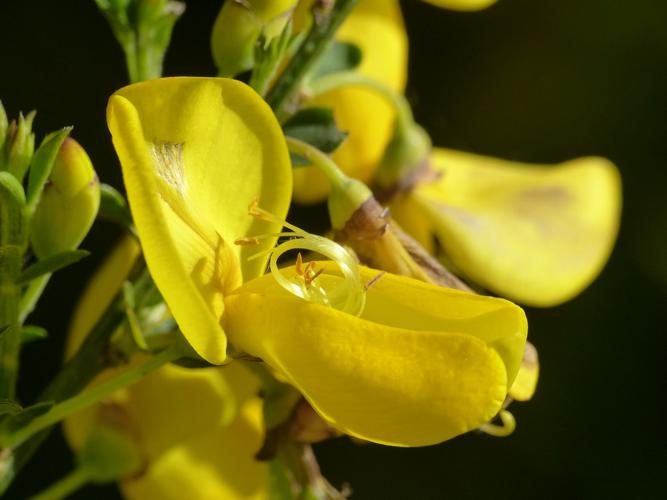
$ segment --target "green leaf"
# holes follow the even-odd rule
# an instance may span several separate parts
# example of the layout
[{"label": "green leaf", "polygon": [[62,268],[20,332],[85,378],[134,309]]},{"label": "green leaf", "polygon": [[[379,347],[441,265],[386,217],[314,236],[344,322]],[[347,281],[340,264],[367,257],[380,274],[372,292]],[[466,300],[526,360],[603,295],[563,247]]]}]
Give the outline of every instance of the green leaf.
[{"label": "green leaf", "polygon": [[8,172],[4,171],[0,173],[0,197],[3,201],[7,200],[21,207],[26,203],[25,193],[21,184],[14,175]]},{"label": "green leaf", "polygon": [[21,412],[23,408],[20,404],[15,401],[6,398],[2,398],[0,401],[0,416],[3,415],[9,414],[13,415]]},{"label": "green leaf", "polygon": [[27,203],[31,210],[34,210],[38,202],[45,184],[49,177],[57,154],[63,142],[73,128],[71,127],[66,127],[58,131],[53,132],[46,136],[32,158],[28,182],[27,197]]},{"label": "green leaf", "polygon": [[345,42],[334,42],[324,54],[313,74],[314,79],[333,73],[348,71],[352,70],[359,66],[363,58],[363,54],[360,48],[356,44]]},{"label": "green leaf", "polygon": [[126,200],[120,192],[111,186],[103,183],[100,186],[100,192],[101,196],[98,217],[104,219],[117,223],[124,227],[129,228],[132,224],[132,217]]},{"label": "green leaf", "polygon": [[15,284],[24,284],[47,273],[53,273],[79,261],[90,254],[87,250],[74,250],[62,252],[48,257],[33,264],[24,270],[18,278]]},{"label": "green leaf", "polygon": [[48,412],[55,404],[52,400],[48,402],[41,402],[25,408],[20,411],[12,413],[6,413],[0,417],[0,436],[5,437],[10,435],[28,424],[36,418]]},{"label": "green leaf", "polygon": [[[340,131],[336,125],[332,109],[320,107],[314,107],[301,110],[284,123],[283,128],[285,135],[301,140],[319,149],[325,153],[331,153],[337,149],[347,136],[347,133]],[[306,160],[296,155],[292,155],[293,166],[301,166],[310,164]]]},{"label": "green leaf", "polygon": [[41,327],[34,325],[26,325],[21,328],[21,343],[26,344],[37,340],[41,340],[47,338],[48,334],[47,330]]}]

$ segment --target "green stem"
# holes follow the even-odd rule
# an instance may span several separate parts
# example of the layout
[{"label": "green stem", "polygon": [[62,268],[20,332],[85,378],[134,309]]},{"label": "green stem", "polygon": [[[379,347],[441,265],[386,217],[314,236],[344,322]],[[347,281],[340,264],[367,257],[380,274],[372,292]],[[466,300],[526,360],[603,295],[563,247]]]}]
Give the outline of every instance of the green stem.
[{"label": "green stem", "polygon": [[349,179],[340,169],[336,163],[327,155],[317,148],[303,141],[292,137],[286,136],[286,140],[289,151],[303,158],[321,170],[326,176],[332,185],[337,186],[343,186]]},{"label": "green stem", "polygon": [[[360,0],[337,0],[329,12],[314,12],[314,18],[311,29],[295,55],[285,69],[280,79],[267,95],[266,100],[273,109],[277,116],[282,117],[285,113],[285,108],[289,102],[298,91],[304,79],[328,47],[340,25]],[[315,9],[322,9],[322,7],[315,7]]]},{"label": "green stem", "polygon": [[5,329],[0,335],[0,398],[14,400],[19,364],[20,340],[19,306],[20,296],[20,286],[16,285],[16,280],[20,273],[23,261],[23,255],[27,246],[27,226],[23,207],[7,197],[4,193],[0,193],[0,328]]},{"label": "green stem", "polygon": [[330,183],[331,190],[327,201],[330,219],[334,229],[342,229],[364,203],[373,197],[372,193],[363,182],[349,177],[341,171],[337,164],[328,156],[313,146],[300,140],[287,136],[286,140],[288,148],[291,152],[300,156],[319,169],[326,175]]},{"label": "green stem", "polygon": [[89,473],[83,468],[77,468],[63,478],[36,495],[32,496],[29,500],[59,500],[67,497],[85,485],[90,479]]},{"label": "green stem", "polygon": [[180,343],[176,343],[165,350],[153,356],[143,364],[129,369],[118,376],[104,383],[83,392],[54,406],[50,411],[34,419],[27,425],[8,437],[4,445],[8,447],[17,447],[35,434],[59,422],[70,415],[102,400],[119,390],[134,384],[153,371],[168,363],[183,357],[184,352],[183,347]]},{"label": "green stem", "polygon": [[[64,366],[43,392],[39,399],[41,401],[54,401],[58,402],[69,398],[83,390],[96,375],[111,365],[112,358],[109,352],[109,341],[125,319],[123,294],[119,291],[93,327],[75,354]],[[16,476],[23,467],[48,436],[50,429],[46,429],[34,436],[14,451],[14,472]],[[144,290],[151,286],[152,281],[143,260],[141,258],[130,275],[130,280],[135,283],[135,290]]]},{"label": "green stem", "polygon": [[370,90],[382,97],[393,107],[396,113],[396,121],[397,133],[401,133],[408,129],[414,122],[413,114],[409,103],[403,94],[395,91],[384,83],[355,72],[350,71],[346,72],[334,73],[320,78],[309,84],[309,94],[314,97],[321,94],[341,87],[350,86],[362,87]]},{"label": "green stem", "polygon": [[28,316],[35,308],[52,275],[50,272],[31,281],[21,298],[19,308],[19,323],[23,324]]}]

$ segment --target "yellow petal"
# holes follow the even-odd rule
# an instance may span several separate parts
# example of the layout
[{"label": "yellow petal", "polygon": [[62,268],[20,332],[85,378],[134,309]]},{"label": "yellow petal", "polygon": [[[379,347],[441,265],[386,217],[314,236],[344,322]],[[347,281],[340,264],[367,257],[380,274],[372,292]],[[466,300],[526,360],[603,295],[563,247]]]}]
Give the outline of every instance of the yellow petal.
[{"label": "yellow petal", "polygon": [[[271,275],[251,281],[226,298],[226,329],[235,345],[263,359],[300,390],[318,412],[335,427],[351,435],[379,443],[402,446],[417,446],[438,443],[475,428],[487,421],[499,410],[520,361],[526,334],[525,317],[521,309],[506,301],[459,292],[425,284],[405,277],[384,275],[368,292],[366,309],[360,318],[299,299],[274,284]],[[318,278],[326,288],[338,277],[332,266],[324,265],[325,273]],[[362,269],[363,280],[367,281],[378,275],[377,271]]]},{"label": "yellow petal", "polygon": [[[518,302],[538,306],[550,306],[566,301],[581,292],[600,272],[611,252],[618,230],[621,200],[620,178],[616,168],[605,159],[592,157],[574,160],[555,166],[527,165],[443,149],[434,151],[431,165],[442,174],[438,181],[418,186],[411,194],[421,217],[428,221],[444,250],[444,255],[463,273],[484,287]],[[409,220],[403,220],[398,212],[398,221],[410,233]]]},{"label": "yellow petal", "polygon": [[423,0],[426,2],[439,7],[455,10],[468,11],[474,11],[484,9],[494,4],[497,0]]},{"label": "yellow petal", "polygon": [[66,359],[72,356],[110,303],[116,293],[121,287],[141,252],[138,242],[132,237],[126,236],[117,244],[97,270],[93,277],[87,285],[75,309],[70,326],[65,348],[65,355]]},{"label": "yellow petal", "polygon": [[[346,174],[364,181],[370,180],[389,140],[393,130],[394,112],[384,99],[373,92],[362,88],[350,86],[328,92],[308,102],[308,106],[319,106],[332,107],[338,127],[349,133],[347,139],[334,154],[333,158]],[[357,71],[364,75],[376,79],[400,93],[404,89],[407,73],[407,39],[399,4],[396,0],[365,0],[356,7],[337,33],[337,40],[356,44],[362,50],[363,56],[362,62]],[[328,182],[323,174],[313,167],[303,167],[294,170],[294,199],[303,203],[311,203],[323,200],[329,192]]]},{"label": "yellow petal", "polygon": [[520,401],[529,401],[533,396],[536,389],[539,376],[539,364],[538,353],[536,349],[530,342],[526,342],[524,354],[518,374],[508,394],[515,400]]},{"label": "yellow petal", "polygon": [[289,202],[291,186],[289,157],[281,130],[269,107],[246,85],[232,80],[209,78],[167,78],[128,86],[113,94],[108,107],[108,122],[121,163],[129,201],[149,270],[183,333],[197,353],[212,363],[219,363],[225,360],[226,340],[219,322],[223,309],[223,295],[246,279],[259,275],[266,264],[260,260],[247,261],[250,254],[274,244],[269,239],[253,249],[234,246],[233,241],[250,233],[277,232],[279,224],[257,221],[247,216],[247,205],[258,196],[263,206],[280,217],[285,215]]}]

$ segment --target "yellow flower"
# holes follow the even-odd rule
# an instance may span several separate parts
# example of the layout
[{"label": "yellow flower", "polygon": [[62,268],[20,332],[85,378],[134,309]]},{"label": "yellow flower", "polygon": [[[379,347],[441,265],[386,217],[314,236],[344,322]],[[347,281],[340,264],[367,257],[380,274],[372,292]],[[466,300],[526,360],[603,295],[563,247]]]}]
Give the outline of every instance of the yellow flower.
[{"label": "yellow flower", "polygon": [[[247,202],[258,196],[265,207],[282,217],[287,211],[291,189],[291,168],[287,149],[279,126],[269,107],[247,86],[235,80],[207,78],[166,78],[125,87],[111,97],[108,108],[108,120],[116,149],[121,160],[130,205],[150,272],[190,344],[204,358],[213,363],[222,363],[226,356],[226,338],[219,322],[224,309],[223,295],[240,285],[243,279],[261,274],[264,262],[247,260],[254,250],[233,245],[233,241],[251,232],[276,232],[280,225],[255,221],[247,216]],[[259,247],[267,250],[273,243],[268,240]]]},{"label": "yellow flower", "polygon": [[474,11],[484,9],[494,4],[497,0],[422,0],[433,5],[440,7],[454,10],[469,11]]},{"label": "yellow flower", "polygon": [[[497,413],[517,373],[523,352],[527,328],[524,311],[507,301],[444,289],[399,276],[385,275],[369,289],[364,301],[363,284],[376,279],[379,272],[354,266],[345,250],[328,240],[301,232],[302,240],[288,240],[287,247],[314,250],[334,257],[340,270],[330,264],[300,265],[281,271],[276,268],[277,252],[271,256],[272,274],[260,278],[266,260],[246,258],[273,245],[282,221],[254,208],[255,222],[243,214],[247,203],[257,196],[274,212],[283,215],[289,202],[289,160],[279,125],[261,98],[243,84],[223,79],[183,78],[150,81],[121,89],[109,100],[109,124],[120,161],[136,226],[152,276],[187,340],[202,357],[216,364],[225,360],[226,335],[235,347],[260,358],[301,391],[315,409],[336,428],[374,442],[406,446],[434,444],[482,425]],[[238,249],[229,243],[241,237],[270,233],[259,245]]]},{"label": "yellow flower", "polygon": [[620,178],[616,168],[606,160],[594,157],[577,159],[554,166],[528,165],[437,148],[430,159],[430,166],[439,177],[435,180],[420,182],[407,195],[399,196],[392,205],[392,213],[401,225],[432,252],[436,238],[448,263],[475,282],[509,299],[534,306],[552,306],[576,296],[596,277],[609,257],[618,231],[621,200]]},{"label": "yellow flower", "polygon": [[[267,465],[254,460],[254,455],[261,447],[263,436],[261,404],[258,381],[239,363],[221,368],[191,369],[168,365],[149,375],[130,388],[117,392],[104,402],[77,413],[65,421],[65,433],[71,446],[77,450],[81,449],[89,436],[98,426],[109,427],[130,439],[145,464],[140,473],[127,478],[119,478],[124,496],[129,499],[155,498],[180,500],[185,495],[199,499],[234,498],[245,499],[266,498]],[[68,355],[73,354],[120,287],[140,252],[138,244],[130,237],[121,241],[91,280],[75,312],[66,347]],[[92,386],[117,375],[126,368],[106,370],[93,381]]]},{"label": "yellow flower", "polygon": [[[338,127],[349,134],[346,140],[332,157],[346,174],[364,181],[370,181],[392,135],[395,114],[391,106],[380,96],[370,90],[355,86],[348,86],[322,94],[308,102],[308,106],[332,107]],[[403,92],[407,76],[407,61],[408,43],[398,0],[363,0],[351,13],[337,33],[337,41],[357,44],[363,54],[362,62],[356,71],[381,82],[398,92]],[[324,200],[329,192],[328,182],[323,174],[314,167],[304,167],[294,171],[294,200],[303,203],[312,203]],[[303,1],[299,8],[304,9]]]}]

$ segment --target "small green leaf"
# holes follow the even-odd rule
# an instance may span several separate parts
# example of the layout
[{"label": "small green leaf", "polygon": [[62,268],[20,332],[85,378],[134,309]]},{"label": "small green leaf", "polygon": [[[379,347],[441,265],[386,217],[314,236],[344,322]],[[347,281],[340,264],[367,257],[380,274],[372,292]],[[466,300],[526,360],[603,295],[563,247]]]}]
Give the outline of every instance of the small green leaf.
[{"label": "small green leaf", "polygon": [[58,131],[53,132],[46,136],[32,158],[29,175],[27,194],[27,204],[33,211],[38,202],[45,184],[49,177],[57,154],[64,140],[69,134],[73,127],[66,127]]},{"label": "small green leaf", "polygon": [[53,273],[79,261],[90,254],[87,250],[74,250],[62,252],[48,257],[33,264],[26,268],[17,279],[16,284],[25,284],[47,273]]},{"label": "small green leaf", "polygon": [[[337,127],[334,119],[333,112],[330,108],[313,107],[304,109],[298,112],[283,124],[283,130],[286,135],[301,140],[319,149],[325,153],[331,153],[337,149],[347,136],[347,133],[340,131]],[[310,164],[306,160],[296,155],[292,155],[293,166],[301,166]]]},{"label": "small green leaf", "polygon": [[29,423],[36,418],[48,412],[55,404],[52,400],[48,402],[41,402],[31,406],[24,408],[20,411],[13,413],[7,413],[0,417],[0,436],[6,437],[12,434]]},{"label": "small green leaf", "polygon": [[356,44],[345,42],[334,42],[323,55],[317,67],[314,71],[314,78],[318,78],[333,73],[348,71],[352,70],[359,66],[363,58],[363,54],[360,48]]},{"label": "small green leaf", "polygon": [[25,193],[21,184],[14,175],[5,171],[0,172],[0,199],[9,201],[21,207],[26,203]]},{"label": "small green leaf", "polygon": [[100,184],[100,192],[101,196],[98,217],[104,219],[117,223],[124,227],[129,228],[132,224],[132,219],[127,202],[121,193],[111,186],[106,184]]},{"label": "small green leaf", "polygon": [[6,398],[2,398],[0,401],[0,415],[4,415],[8,414],[12,415],[22,412],[22,406],[15,401]]},{"label": "small green leaf", "polygon": [[41,340],[47,338],[48,334],[47,330],[41,327],[34,325],[24,325],[21,329],[21,343],[26,344],[37,340]]}]

